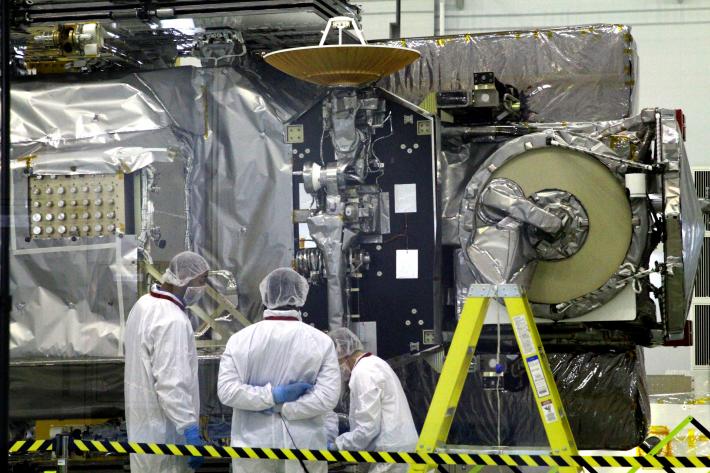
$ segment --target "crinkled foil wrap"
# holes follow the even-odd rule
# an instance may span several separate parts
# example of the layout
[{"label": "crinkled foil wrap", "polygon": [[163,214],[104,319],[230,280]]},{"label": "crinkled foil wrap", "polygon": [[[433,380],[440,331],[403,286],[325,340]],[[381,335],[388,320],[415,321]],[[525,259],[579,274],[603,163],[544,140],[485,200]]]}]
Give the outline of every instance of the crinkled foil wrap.
[{"label": "crinkled foil wrap", "polygon": [[[291,264],[293,248],[290,147],[283,142],[283,122],[297,111],[289,106],[297,106],[316,96],[303,93],[296,102],[290,95],[266,90],[275,78],[261,82],[255,70],[228,68],[203,69],[179,68],[110,77],[100,82],[83,79],[56,83],[37,82],[19,83],[13,90],[13,186],[15,235],[11,268],[14,300],[11,352],[13,359],[64,359],[86,357],[120,357],[123,322],[141,289],[136,261],[144,250],[157,255],[161,250],[152,238],[154,216],[165,215],[161,202],[178,203],[160,233],[176,251],[189,248],[205,256],[213,268],[231,270],[238,279],[240,309],[253,321],[262,316],[258,282],[274,268]],[[24,171],[28,164],[38,174],[63,174],[134,173],[145,187],[135,194],[141,221],[135,233],[121,238],[38,241],[27,242],[27,183]],[[184,185],[172,185],[159,175],[165,172],[174,166]],[[162,263],[173,254],[158,258]]]},{"label": "crinkled foil wrap", "polygon": [[134,235],[86,238],[74,242],[68,239],[27,241],[29,221],[26,168],[31,167],[33,174],[50,175],[137,173],[154,163],[179,161],[183,156],[184,144],[177,126],[155,96],[134,75],[97,82],[71,81],[17,83],[13,88],[11,129],[13,142],[13,238],[11,244],[11,289],[13,296],[10,349],[13,359],[44,358],[113,357],[122,355],[122,331],[125,318],[137,295],[137,264],[139,244]]},{"label": "crinkled foil wrap", "polygon": [[[642,348],[616,351],[592,351],[560,352],[547,349],[547,356],[578,448],[624,450],[638,446],[646,437],[651,415]],[[486,389],[477,356],[466,379],[447,442],[452,445],[549,446],[522,360],[517,354],[505,356],[506,371],[500,382],[500,391]],[[390,361],[406,393],[417,429],[422,427],[439,375],[425,360],[425,354],[404,356]]]},{"label": "crinkled foil wrap", "polygon": [[[476,243],[489,228],[476,211],[481,193],[489,183],[493,172],[506,162],[528,149],[544,147],[551,141],[585,151],[597,157],[620,179],[618,156],[600,141],[578,132],[550,127],[540,132],[527,134],[523,137],[509,139],[504,146],[496,146],[496,150],[484,161],[480,163],[465,187],[460,205],[458,235],[462,247],[467,252],[475,281],[481,283],[495,284],[508,282],[525,284],[529,280],[527,276],[534,267],[532,263],[536,251],[521,244],[518,239],[502,233],[488,237],[485,241],[488,250],[482,251]],[[638,223],[633,228],[632,239],[622,265],[616,273],[610,276],[606,283],[595,291],[563,304],[559,311],[548,305],[532,303],[535,315],[542,318],[558,319],[571,318],[585,314],[609,301],[626,286],[621,280],[632,275],[638,268],[646,245],[648,222],[645,200],[636,200],[631,203],[632,212]],[[495,268],[512,266],[513,271],[501,272]],[[500,278],[504,276],[510,279],[497,281],[493,276]],[[497,236],[498,246],[494,245]]]},{"label": "crinkled foil wrap", "polygon": [[662,138],[660,152],[661,158],[668,163],[668,169],[664,172],[662,185],[665,198],[663,213],[665,217],[665,230],[666,238],[664,247],[665,261],[669,271],[664,278],[664,286],[666,298],[665,304],[668,312],[665,328],[672,338],[678,338],[683,336],[686,318],[693,298],[693,288],[701,257],[705,230],[700,202],[697,197],[692,171],[686,153],[681,129],[674,110],[658,110],[656,115]]},{"label": "crinkled foil wrap", "polygon": [[181,144],[172,129],[174,124],[171,116],[161,105],[157,97],[145,90],[140,83],[119,79],[100,82],[47,83],[43,82],[18,83],[13,89],[11,129],[13,168],[18,169],[30,165],[36,174],[91,174],[136,171],[154,162],[170,162],[179,153]]},{"label": "crinkled foil wrap", "polygon": [[593,121],[619,119],[632,114],[637,60],[635,46],[629,26],[600,24],[593,25],[534,30],[471,34],[437,38],[426,38],[389,41],[384,44],[414,48],[422,54],[421,58],[406,68],[381,80],[378,85],[415,104],[420,104],[432,91],[459,90],[473,90],[473,72],[493,72],[501,82],[512,85],[521,91],[525,105],[523,120],[535,122],[568,121]]}]

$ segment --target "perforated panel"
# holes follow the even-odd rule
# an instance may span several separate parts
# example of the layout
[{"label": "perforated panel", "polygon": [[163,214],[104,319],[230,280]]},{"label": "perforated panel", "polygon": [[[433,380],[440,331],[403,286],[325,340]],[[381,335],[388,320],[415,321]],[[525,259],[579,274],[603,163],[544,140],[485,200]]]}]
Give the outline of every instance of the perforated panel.
[{"label": "perforated panel", "polygon": [[117,232],[125,232],[124,174],[102,174],[96,175],[51,176],[31,176],[28,181],[29,189],[29,203],[30,235],[32,239],[43,239],[47,240],[77,237],[92,237],[112,235]]}]

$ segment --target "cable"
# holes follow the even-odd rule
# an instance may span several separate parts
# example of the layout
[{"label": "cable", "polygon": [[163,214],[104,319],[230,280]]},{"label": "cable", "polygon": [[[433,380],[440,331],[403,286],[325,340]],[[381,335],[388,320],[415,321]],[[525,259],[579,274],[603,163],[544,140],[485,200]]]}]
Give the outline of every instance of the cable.
[{"label": "cable", "polygon": [[323,147],[326,130],[326,126],[323,126],[322,131],[320,142],[320,157],[321,165],[325,168],[325,164],[323,154]]},{"label": "cable", "polygon": [[[278,416],[280,417],[289,437],[295,449],[299,449],[298,448],[288,428],[286,421],[283,417],[279,411]],[[305,464],[301,458],[298,458],[298,460],[305,473],[310,473],[308,469],[306,468]]]}]

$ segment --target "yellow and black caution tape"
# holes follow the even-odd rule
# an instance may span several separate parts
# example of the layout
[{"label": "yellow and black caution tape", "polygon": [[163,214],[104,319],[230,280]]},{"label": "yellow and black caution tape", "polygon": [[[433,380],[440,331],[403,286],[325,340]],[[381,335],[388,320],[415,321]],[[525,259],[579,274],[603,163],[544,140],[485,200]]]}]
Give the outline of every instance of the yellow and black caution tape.
[{"label": "yellow and black caution tape", "polygon": [[20,441],[14,442],[10,445],[9,452],[11,454],[16,454],[33,453],[40,452],[49,451],[53,450],[54,440],[26,440],[24,441]]},{"label": "yellow and black caution tape", "polygon": [[74,440],[75,445],[79,451],[86,452],[118,453],[123,454],[130,453],[221,458],[285,460],[294,460],[357,463],[384,463],[446,465],[531,466],[585,467],[591,470],[597,467],[608,467],[699,468],[710,467],[710,457],[645,457],[599,455],[593,456],[563,455],[501,455],[438,453],[351,451],[310,450],[306,449],[228,447],[182,445],[126,442],[90,441]]},{"label": "yellow and black caution tape", "polygon": [[[662,456],[658,457],[599,455],[588,456],[572,455],[529,455],[495,454],[432,453],[369,451],[338,451],[299,449],[201,446],[108,441],[73,440],[74,448],[80,452],[92,452],[126,454],[132,453],[139,454],[181,456],[198,456],[212,458],[283,460],[322,461],[332,463],[374,463],[444,465],[467,465],[523,467],[582,467],[592,472],[601,467],[655,468],[710,468],[710,456]],[[13,442],[10,449],[11,454],[28,453],[53,450],[54,441],[49,440]]]}]

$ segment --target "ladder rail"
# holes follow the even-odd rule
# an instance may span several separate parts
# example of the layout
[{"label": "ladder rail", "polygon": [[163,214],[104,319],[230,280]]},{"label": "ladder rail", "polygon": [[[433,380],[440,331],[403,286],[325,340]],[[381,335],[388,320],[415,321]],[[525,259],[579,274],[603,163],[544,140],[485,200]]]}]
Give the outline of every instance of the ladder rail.
[{"label": "ladder rail", "polygon": [[[562,455],[577,455],[577,447],[533,316],[532,308],[522,288],[516,285],[474,285],[469,292],[456,327],[417,445],[417,452],[423,454],[434,452],[445,445],[483,326],[491,299],[497,297],[503,299],[525,367],[537,408],[553,454]],[[434,468],[434,465],[415,465],[410,467],[410,473],[424,473]],[[561,468],[566,472],[576,471],[576,468]]]}]

